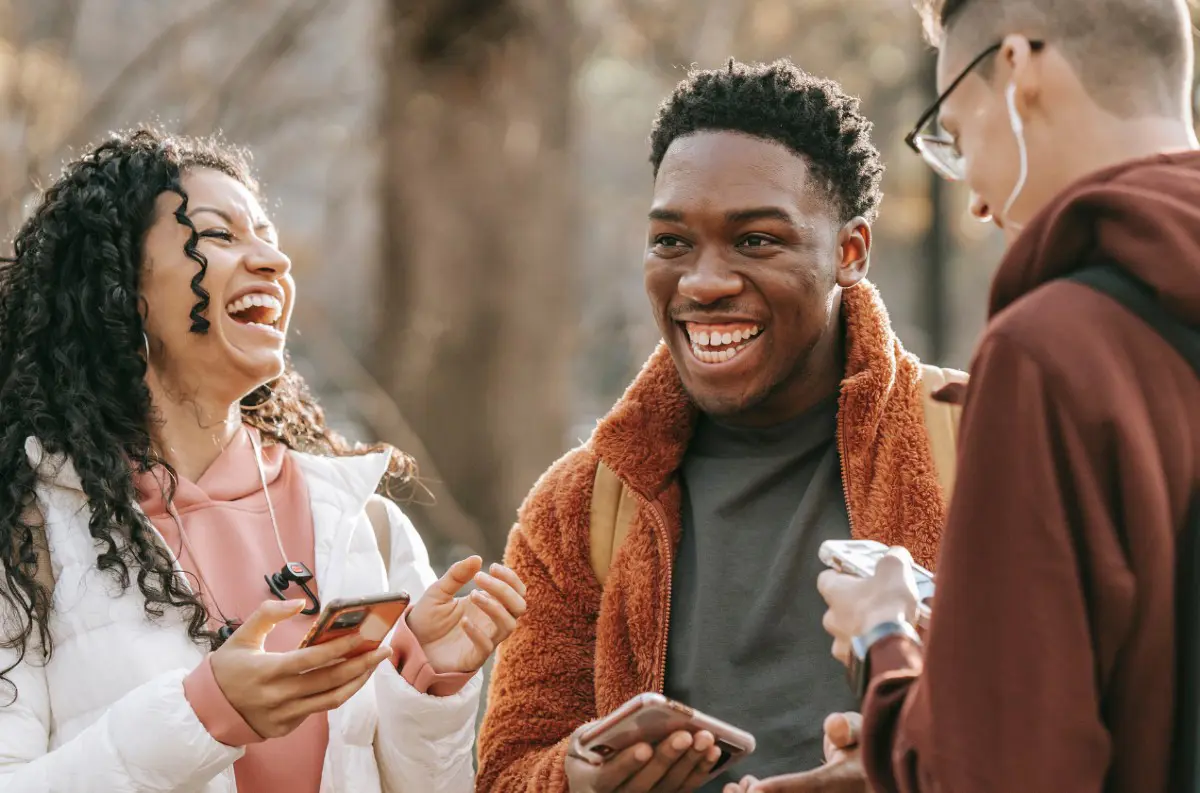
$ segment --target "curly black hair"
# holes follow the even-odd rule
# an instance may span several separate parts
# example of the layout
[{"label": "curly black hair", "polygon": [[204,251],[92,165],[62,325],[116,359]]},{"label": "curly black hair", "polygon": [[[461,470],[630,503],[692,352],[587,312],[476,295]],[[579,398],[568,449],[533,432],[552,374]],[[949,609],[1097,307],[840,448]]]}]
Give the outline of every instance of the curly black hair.
[{"label": "curly black hair", "polygon": [[693,69],[660,106],[650,135],[652,165],[655,177],[670,145],[678,138],[702,131],[732,131],[779,143],[805,159],[825,187],[830,199],[835,202],[838,218],[844,222],[859,216],[874,221],[882,198],[880,183],[884,169],[878,152],[870,139],[872,124],[859,113],[859,100],[846,94],[836,82],[811,76],[785,58],[770,64],[744,64],[731,58],[724,68],[713,70]]},{"label": "curly black hair", "polygon": [[[114,135],[67,165],[14,238],[14,255],[0,261],[0,474],[0,622],[0,647],[16,651],[16,662],[0,670],[0,681],[17,693],[7,676],[33,647],[47,660],[53,650],[48,621],[52,606],[51,591],[39,581],[37,548],[43,529],[35,498],[37,475],[26,458],[26,438],[37,437],[48,452],[65,454],[77,471],[91,511],[88,529],[101,548],[96,563],[126,590],[135,579],[150,618],[162,617],[168,607],[180,610],[192,639],[215,650],[221,639],[207,627],[209,615],[201,600],[173,573],[171,557],[136,504],[135,474],[161,467],[173,483],[176,474],[151,445],[152,397],[145,382],[144,305],[139,293],[144,238],[154,221],[156,199],[167,192],[180,196],[175,218],[192,232],[183,249],[198,266],[191,286],[198,299],[191,311],[193,333],[208,331],[208,296],[202,286],[207,262],[196,246],[199,236],[186,213],[187,197],[181,179],[189,169],[206,168],[222,171],[257,192],[245,154],[216,138],[185,138],[143,128]],[[342,456],[387,449],[391,455],[389,483],[408,479],[414,473],[411,459],[388,446],[352,446],[325,425],[324,414],[289,361],[284,374],[243,399],[244,421],[262,432],[265,441],[316,454]]]}]

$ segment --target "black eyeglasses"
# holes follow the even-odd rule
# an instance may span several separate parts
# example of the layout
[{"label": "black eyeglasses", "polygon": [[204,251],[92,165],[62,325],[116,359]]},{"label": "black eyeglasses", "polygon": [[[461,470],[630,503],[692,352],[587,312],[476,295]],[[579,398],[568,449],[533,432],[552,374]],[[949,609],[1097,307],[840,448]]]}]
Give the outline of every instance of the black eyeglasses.
[{"label": "black eyeglasses", "polygon": [[[920,131],[935,120],[942,104],[964,79],[982,62],[999,51],[1003,45],[1001,41],[986,49],[970,62],[922,115],[913,129],[905,138],[906,144],[921,156],[934,171],[948,180],[957,181],[963,178],[965,170],[962,156],[955,142],[940,129],[928,134]],[[1045,46],[1045,41],[1031,40],[1029,44],[1032,52],[1040,52]]]}]

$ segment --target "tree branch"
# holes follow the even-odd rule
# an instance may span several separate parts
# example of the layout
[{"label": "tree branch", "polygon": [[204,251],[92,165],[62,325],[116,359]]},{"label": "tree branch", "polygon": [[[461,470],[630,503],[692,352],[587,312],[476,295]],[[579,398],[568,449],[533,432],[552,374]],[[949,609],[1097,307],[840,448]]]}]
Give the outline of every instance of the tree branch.
[{"label": "tree branch", "polygon": [[84,0],[62,0],[54,17],[53,29],[55,38],[59,40],[59,48],[64,60],[69,60],[73,52],[77,36],[78,21]]},{"label": "tree branch", "polygon": [[[316,366],[323,374],[341,385],[344,396],[369,425],[373,434],[403,450],[419,461],[422,482],[444,483],[428,450],[418,434],[406,420],[398,405],[340,338],[322,310],[310,305],[303,312],[302,324],[311,330],[304,335],[306,349],[312,354]],[[432,530],[451,541],[481,552],[490,548],[483,531],[454,498],[446,486],[437,497],[437,510],[428,510]]]},{"label": "tree branch", "polygon": [[277,16],[275,20],[245,53],[224,78],[188,115],[183,125],[185,130],[192,131],[207,116],[206,128],[217,128],[236,96],[248,92],[258,85],[295,45],[300,34],[329,4],[329,0],[295,0]]},{"label": "tree branch", "polygon": [[[151,69],[169,51],[180,46],[190,33],[207,18],[239,5],[239,0],[216,0],[167,26],[142,50],[122,68],[118,74],[100,91],[95,100],[75,121],[67,133],[51,146],[42,150],[48,153],[58,152],[65,148],[82,145],[100,123],[109,117],[113,110],[120,105],[130,86],[141,72]],[[4,204],[19,200],[24,187],[23,183],[6,190]],[[37,174],[43,171],[42,162],[30,162],[28,173]]]},{"label": "tree branch", "polygon": [[92,104],[78,119],[68,134],[64,136],[52,150],[82,144],[121,101],[128,86],[139,73],[152,68],[165,54],[181,45],[192,32],[207,19],[239,5],[239,0],[214,0],[211,3],[167,26],[107,84]]}]

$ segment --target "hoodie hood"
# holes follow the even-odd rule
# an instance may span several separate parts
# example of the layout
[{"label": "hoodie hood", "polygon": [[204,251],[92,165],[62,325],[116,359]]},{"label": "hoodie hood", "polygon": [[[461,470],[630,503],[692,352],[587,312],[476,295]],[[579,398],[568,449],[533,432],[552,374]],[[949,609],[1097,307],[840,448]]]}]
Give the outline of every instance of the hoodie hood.
[{"label": "hoodie hood", "polygon": [[[261,502],[261,507],[266,508],[266,502],[262,495],[265,485],[272,485],[280,478],[288,448],[282,444],[264,445],[257,429],[245,425],[243,432],[236,433],[231,441],[194,484],[181,476],[176,478],[173,504],[182,514],[194,507],[224,502]],[[169,515],[165,494],[170,491],[168,474],[162,466],[156,466],[151,471],[135,474],[135,486],[139,495],[139,504],[150,519]],[[250,436],[252,433],[261,447],[263,470],[260,474]]]},{"label": "hoodie hood", "polygon": [[1004,257],[993,283],[989,311],[992,317],[1044,283],[1070,274],[1101,257],[1115,262],[1155,290],[1164,309],[1186,325],[1200,324],[1200,153],[1195,151],[1132,161],[1089,175],[1064,191],[1036,216]]}]

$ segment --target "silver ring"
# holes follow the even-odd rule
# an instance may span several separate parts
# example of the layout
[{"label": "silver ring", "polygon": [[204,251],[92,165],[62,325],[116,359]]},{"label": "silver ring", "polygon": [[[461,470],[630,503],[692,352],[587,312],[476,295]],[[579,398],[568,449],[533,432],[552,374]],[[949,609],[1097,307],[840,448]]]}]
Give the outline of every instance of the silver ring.
[{"label": "silver ring", "polygon": [[848,725],[849,733],[849,743],[847,748],[858,746],[860,738],[859,731],[855,724],[854,720],[847,718],[846,720]]}]

